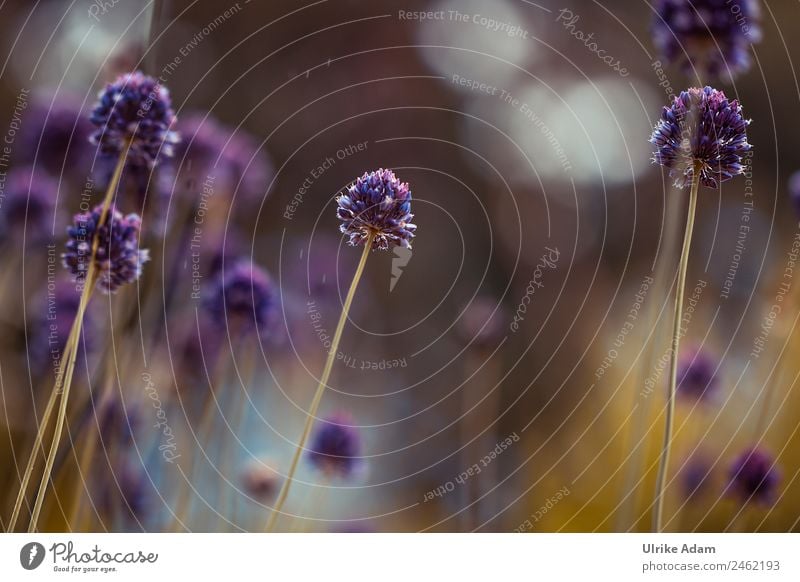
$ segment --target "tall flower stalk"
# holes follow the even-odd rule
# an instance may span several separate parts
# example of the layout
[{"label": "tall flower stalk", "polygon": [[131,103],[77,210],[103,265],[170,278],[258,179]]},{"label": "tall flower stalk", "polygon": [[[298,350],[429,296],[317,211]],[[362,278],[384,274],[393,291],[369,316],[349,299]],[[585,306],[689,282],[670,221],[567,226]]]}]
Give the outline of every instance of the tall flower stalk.
[{"label": "tall flower stalk", "polygon": [[669,382],[664,436],[659,463],[656,492],[656,507],[653,522],[653,530],[661,533],[663,525],[664,486],[670,455],[675,407],[678,361],[681,333],[680,323],[682,318],[683,308],[683,298],[695,218],[699,185],[699,174],[696,170],[690,189],[689,205],[685,230],[678,270],[678,276],[672,329]]},{"label": "tall flower stalk", "polygon": [[[98,229],[93,235],[89,265],[83,280],[83,287],[77,313],[66,342],[54,386],[39,427],[32,452],[25,470],[10,522],[7,531],[13,531],[31,478],[33,469],[39,450],[43,445],[43,439],[59,396],[61,399],[54,433],[36,500],[33,509],[28,531],[35,531],[36,526],[54,463],[66,414],[66,409],[76,361],[78,342],[81,334],[84,316],[96,282],[96,272],[95,259],[99,245]],[[120,158],[101,207],[100,224],[104,224],[124,166],[125,153]]]},{"label": "tall flower stalk", "polygon": [[92,113],[91,120],[98,129],[90,138],[102,153],[117,156],[117,162],[101,204],[92,211],[75,217],[75,224],[68,229],[67,251],[63,255],[64,265],[83,286],[77,313],[63,352],[54,387],[40,423],[32,452],[25,470],[8,529],[13,531],[25,498],[36,460],[58,400],[58,411],[53,435],[28,528],[29,533],[35,531],[50,481],[64,426],[85,313],[96,286],[111,294],[121,286],[139,278],[142,264],[148,260],[147,251],[138,249],[138,238],[141,221],[137,215],[124,216],[112,205],[126,164],[155,166],[158,153],[169,156],[178,137],[170,128],[175,120],[168,93],[155,79],[136,72],[120,77],[100,92],[99,100]]},{"label": "tall flower stalk", "polygon": [[301,456],[312,430],[323,395],[328,383],[350,309],[371,250],[386,250],[396,245],[411,249],[410,241],[415,236],[416,226],[411,221],[411,192],[407,183],[400,182],[391,170],[380,169],[370,173],[366,173],[352,184],[346,193],[337,198],[337,216],[342,222],[340,229],[343,234],[347,235],[351,246],[363,245],[362,255],[348,291],[320,379],[309,408],[303,430],[294,452],[288,473],[266,524],[266,531],[274,531],[292,484]]},{"label": "tall flower stalk", "polygon": [[721,91],[706,87],[689,89],[680,94],[669,107],[665,107],[649,141],[656,147],[653,161],[667,168],[678,189],[690,187],[689,206],[678,272],[670,358],[670,370],[664,436],[660,456],[652,519],[652,530],[658,532],[663,531],[664,494],[672,440],[678,365],[680,347],[683,298],[699,188],[701,184],[716,189],[720,183],[744,172],[742,157],[752,148],[747,141],[746,130],[749,120],[744,120],[738,100],[728,100]]}]

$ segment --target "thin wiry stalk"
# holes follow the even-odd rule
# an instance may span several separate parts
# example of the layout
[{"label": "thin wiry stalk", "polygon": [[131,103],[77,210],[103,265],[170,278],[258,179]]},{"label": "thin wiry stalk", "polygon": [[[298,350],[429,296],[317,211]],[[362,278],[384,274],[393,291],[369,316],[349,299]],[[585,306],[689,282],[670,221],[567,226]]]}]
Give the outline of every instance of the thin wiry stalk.
[{"label": "thin wiry stalk", "polygon": [[343,331],[354,296],[365,267],[375,236],[371,231],[365,243],[360,261],[348,291],[321,377],[309,409],[303,431],[294,453],[290,468],[269,518],[266,527],[266,531],[273,532],[289,492],[300,458],[313,426],[321,400],[329,379],[336,356]]},{"label": "thin wiry stalk", "polygon": [[[43,443],[43,439],[58,397],[58,392],[53,390],[50,396],[41,421],[38,428],[34,444],[26,466],[15,503],[12,515],[6,530],[8,532],[13,532],[22,507],[36,460],[40,449],[44,454]],[[65,344],[65,348],[62,358],[69,357],[69,352],[71,349],[71,332],[69,338]]]},{"label": "thin wiry stalk", "polygon": [[683,298],[692,238],[700,179],[700,166],[695,163],[690,193],[687,220],[679,266],[675,303],[671,349],[669,384],[664,436],[659,464],[652,524],[653,532],[663,532],[664,491],[672,440],[677,378],[677,371],[681,332],[681,323],[683,308]]},{"label": "thin wiry stalk", "polygon": [[[67,359],[67,366],[63,377],[57,377],[54,392],[61,392],[61,399],[58,416],[56,422],[56,427],[29,525],[28,532],[35,531],[50,479],[53,466],[63,430],[76,361],[77,351],[76,346],[82,330],[84,315],[93,292],[97,279],[96,257],[99,244],[99,234],[101,226],[106,222],[110,207],[122,175],[130,143],[127,143],[121,153],[106,193],[100,217],[93,238],[89,264],[80,300],[78,312],[72,327],[70,338],[73,344]],[[63,380],[63,390],[60,386]]]}]

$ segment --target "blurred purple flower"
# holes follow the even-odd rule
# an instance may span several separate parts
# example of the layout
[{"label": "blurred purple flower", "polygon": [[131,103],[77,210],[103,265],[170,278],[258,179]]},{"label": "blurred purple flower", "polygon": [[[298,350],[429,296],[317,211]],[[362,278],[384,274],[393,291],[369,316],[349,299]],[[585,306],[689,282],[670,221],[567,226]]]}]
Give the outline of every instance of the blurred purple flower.
[{"label": "blurred purple flower", "polygon": [[175,148],[175,186],[179,193],[186,191],[190,193],[199,191],[210,176],[216,184],[218,178],[229,180],[233,170],[229,167],[229,160],[223,158],[223,152],[228,135],[226,130],[215,118],[199,112],[183,115],[175,126],[181,137],[181,141]]},{"label": "blurred purple flower", "polygon": [[231,133],[222,153],[231,173],[231,179],[230,188],[236,190],[238,197],[243,198],[245,202],[257,201],[266,194],[266,190],[274,172],[271,160],[262,148],[260,143],[251,135],[243,130],[238,130]]},{"label": "blurred purple flower", "polygon": [[205,303],[214,321],[221,327],[229,323],[236,328],[255,329],[260,335],[268,332],[274,320],[276,301],[275,290],[270,277],[263,269],[246,260],[239,260],[219,273],[216,283],[207,297]]},{"label": "blurred purple flower", "polygon": [[718,387],[718,380],[716,376],[716,370],[719,363],[705,351],[698,349],[684,351],[679,361],[677,376],[678,380],[677,391],[678,395],[699,400],[707,400],[712,398]]},{"label": "blurred purple flower", "polygon": [[133,443],[135,435],[141,424],[141,411],[137,405],[123,400],[117,397],[113,397],[106,402],[96,402],[96,421],[99,427],[101,438],[107,445],[129,445]]},{"label": "blurred purple flower", "polygon": [[656,125],[650,141],[656,148],[653,161],[669,169],[669,173],[676,187],[681,188],[691,185],[694,176],[695,164],[700,164],[700,182],[705,186],[716,188],[718,184],[744,172],[742,157],[752,148],[747,141],[746,129],[750,122],[742,117],[741,108],[737,100],[729,101],[721,91],[706,87],[702,89],[691,88],[681,93],[670,107],[664,107],[661,118]]},{"label": "blurred purple flower", "polygon": [[318,424],[309,449],[309,458],[313,465],[330,477],[338,476],[344,478],[350,477],[358,465],[361,446],[360,436],[353,424],[352,418],[347,414],[339,412],[332,415]]},{"label": "blurred purple flower", "polygon": [[[36,373],[43,374],[51,371],[55,374],[79,307],[80,295],[74,283],[62,280],[47,287],[38,303],[38,317],[30,324],[31,336],[29,342],[31,362],[31,370]],[[79,343],[77,359],[81,360],[84,348],[91,350],[93,341],[92,329],[93,325],[89,310],[84,317],[82,339]]]},{"label": "blurred purple flower", "polygon": [[112,462],[112,474],[107,464],[100,468],[102,474],[94,480],[95,486],[99,489],[96,496],[101,509],[110,519],[121,518],[120,524],[123,528],[138,527],[148,518],[148,514],[151,507],[151,497],[152,487],[143,466],[137,462],[130,460],[125,453],[116,452]]},{"label": "blurred purple flower", "polygon": [[751,43],[761,40],[760,9],[757,0],[658,0],[652,26],[653,41],[663,60],[670,64],[678,64],[686,75],[698,74],[703,81],[716,78],[729,69],[732,75],[746,72],[752,63],[749,54]]},{"label": "blurred purple flower", "polygon": [[201,112],[195,112],[184,116],[175,124],[182,141],[176,147],[174,163],[164,167],[171,175],[165,182],[165,194],[188,195],[192,201],[197,201],[200,192],[210,188],[215,193],[231,194],[236,191],[238,200],[242,203],[245,210],[249,212],[251,203],[265,192],[273,173],[272,163],[255,138],[240,130],[235,133],[228,127],[213,117]]},{"label": "blurred purple flower", "polygon": [[266,502],[275,497],[279,490],[280,486],[280,476],[268,463],[260,461],[253,461],[246,466],[242,473],[241,478],[242,485],[247,495],[260,502]]},{"label": "blurred purple flower", "polygon": [[36,164],[55,176],[76,172],[85,173],[90,166],[94,148],[90,147],[89,140],[93,127],[83,110],[80,98],[61,92],[55,96],[37,95],[31,101],[30,109],[22,125],[19,150],[21,157],[17,162]]},{"label": "blurred purple flower", "polygon": [[349,243],[354,246],[366,244],[370,234],[374,234],[373,249],[387,250],[390,246],[397,245],[407,248],[411,248],[410,240],[415,236],[416,226],[410,222],[414,215],[410,213],[412,196],[407,183],[400,182],[392,171],[387,169],[380,169],[370,173],[366,173],[350,186],[346,194],[340,195],[337,199],[338,206],[337,215],[342,222],[340,229],[342,233],[349,237]]},{"label": "blurred purple flower", "polygon": [[791,176],[788,183],[789,196],[798,217],[800,217],[800,171],[796,171]]},{"label": "blurred purple flower", "polygon": [[56,198],[58,193],[58,184],[46,174],[36,171],[31,167],[12,169],[7,175],[5,187],[5,198],[2,202],[2,229],[3,237],[15,244],[21,244],[23,228],[26,232],[26,238],[35,240],[45,238],[50,231],[53,222]]},{"label": "blurred purple flower", "polygon": [[769,504],[774,502],[780,481],[780,474],[771,455],[762,449],[756,448],[750,448],[741,453],[734,461],[729,471],[730,479],[728,490],[745,503],[751,501],[764,504]]},{"label": "blurred purple flower", "polygon": [[102,226],[98,227],[102,213],[102,205],[98,205],[91,213],[76,214],[73,226],[67,228],[68,237],[66,252],[62,254],[63,264],[72,274],[75,280],[84,283],[88,272],[95,232],[99,233],[96,260],[97,286],[106,293],[113,293],[121,286],[137,280],[142,273],[142,265],[150,258],[147,250],[139,248],[139,235],[142,221],[136,213],[124,216],[112,205]]},{"label": "blurred purple flower", "polygon": [[466,306],[461,317],[458,322],[458,330],[463,341],[478,349],[491,349],[501,340],[504,327],[502,307],[497,300],[487,296],[481,296],[474,299]]},{"label": "blurred purple flower", "polygon": [[687,462],[681,474],[681,481],[684,495],[688,500],[699,494],[708,486],[711,475],[711,467],[706,458],[700,454],[694,454]]},{"label": "blurred purple flower", "polygon": [[178,136],[171,128],[175,120],[168,91],[155,79],[137,71],[133,73],[122,75],[100,92],[98,102],[91,115],[91,121],[98,128],[92,136],[92,143],[99,145],[102,152],[116,156],[123,152],[129,140],[130,144],[128,159],[132,164],[153,167],[159,154],[170,158],[173,153],[173,145],[179,141]]}]

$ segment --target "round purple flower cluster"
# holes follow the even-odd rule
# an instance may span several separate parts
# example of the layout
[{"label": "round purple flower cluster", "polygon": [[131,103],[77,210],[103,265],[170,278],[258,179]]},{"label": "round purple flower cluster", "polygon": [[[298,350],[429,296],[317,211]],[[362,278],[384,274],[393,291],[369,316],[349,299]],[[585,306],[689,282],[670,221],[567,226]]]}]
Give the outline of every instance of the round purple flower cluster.
[{"label": "round purple flower cluster", "polygon": [[762,449],[752,448],[746,450],[735,459],[730,469],[729,491],[736,495],[744,502],[750,501],[767,504],[773,502],[780,482],[780,474],[771,455]]},{"label": "round purple flower cluster", "polygon": [[159,154],[169,157],[173,155],[173,145],[178,142],[178,136],[171,128],[175,120],[168,91],[155,79],[137,71],[119,77],[116,81],[108,85],[99,95],[99,100],[91,114],[91,121],[98,128],[92,136],[92,143],[98,145],[103,153],[118,155],[124,151],[129,141],[130,145],[128,158],[131,163],[153,167]]},{"label": "round purple flower cluster", "polygon": [[400,182],[392,171],[387,169],[380,169],[370,173],[366,173],[350,186],[346,194],[340,195],[337,199],[338,206],[337,215],[342,222],[340,228],[341,232],[349,237],[349,243],[354,246],[366,244],[371,234],[373,238],[372,249],[387,250],[392,244],[411,249],[410,241],[415,236],[416,226],[410,222],[414,216],[411,212],[411,192],[407,183]]},{"label": "round purple flower cluster", "polygon": [[320,423],[313,438],[310,448],[309,457],[313,465],[330,477],[338,476],[344,478],[349,477],[358,466],[361,443],[357,429],[352,424],[352,419],[349,415],[342,413],[336,413]]},{"label": "round purple flower cluster", "polygon": [[139,235],[141,227],[141,219],[135,213],[124,216],[112,205],[109,209],[105,221],[99,226],[102,215],[102,205],[98,205],[91,212],[77,214],[74,219],[74,224],[67,228],[68,237],[66,252],[62,254],[63,265],[71,272],[75,280],[86,282],[92,251],[93,240],[97,232],[98,244],[95,260],[98,288],[107,293],[113,293],[121,286],[137,280],[141,274],[143,264],[150,258],[147,250],[139,248]]},{"label": "round purple flower cluster", "polygon": [[275,291],[271,278],[263,269],[246,260],[239,260],[230,268],[223,269],[218,276],[216,285],[206,299],[206,305],[214,321],[221,327],[229,323],[235,326],[248,327],[262,333],[269,329],[273,319],[276,305]]},{"label": "round purple flower cluster", "polygon": [[728,100],[722,92],[707,86],[703,89],[691,88],[681,93],[670,107],[664,107],[661,118],[656,125],[650,141],[656,148],[653,161],[669,169],[670,176],[674,178],[675,187],[682,188],[691,185],[697,167],[701,184],[715,189],[720,183],[744,172],[743,157],[752,147],[747,141],[746,129],[750,122],[742,117],[742,110],[737,100]]},{"label": "round purple flower cluster", "polygon": [[686,74],[699,74],[704,80],[718,77],[727,70],[733,75],[747,71],[752,63],[749,54],[750,44],[761,39],[759,4],[755,0],[660,0],[657,4],[652,29],[654,43],[663,60],[670,64],[678,64]]}]

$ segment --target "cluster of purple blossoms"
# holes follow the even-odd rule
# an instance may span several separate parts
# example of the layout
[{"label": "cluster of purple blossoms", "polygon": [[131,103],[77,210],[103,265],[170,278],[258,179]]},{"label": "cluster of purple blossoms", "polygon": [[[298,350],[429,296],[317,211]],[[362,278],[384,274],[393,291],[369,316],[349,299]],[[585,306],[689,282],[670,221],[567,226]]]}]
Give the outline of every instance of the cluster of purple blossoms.
[{"label": "cluster of purple blossoms", "polygon": [[412,224],[411,204],[412,196],[407,183],[400,182],[391,170],[381,169],[370,173],[366,173],[350,186],[346,194],[340,195],[337,199],[338,206],[337,215],[342,222],[340,228],[341,232],[349,237],[349,243],[354,246],[366,244],[369,237],[373,236],[372,249],[387,250],[392,244],[411,249],[410,241],[415,235],[416,225]]},{"label": "cluster of purple blossoms", "polygon": [[652,26],[652,31],[654,43],[663,60],[670,64],[678,64],[686,74],[699,74],[704,80],[718,77],[726,71],[734,75],[747,71],[752,63],[749,54],[751,44],[760,40],[760,9],[756,0],[658,0]]},{"label": "cluster of purple blossoms", "polygon": [[681,356],[678,366],[678,379],[677,392],[680,396],[684,396],[697,400],[709,400],[716,392],[719,384],[716,372],[718,364],[716,360],[705,351],[700,349],[686,350]]},{"label": "cluster of purple blossoms", "polygon": [[664,108],[660,119],[656,124],[650,142],[657,147],[652,160],[668,169],[676,187],[681,188],[691,185],[697,169],[701,184],[715,189],[720,183],[744,172],[743,157],[752,147],[747,141],[746,129],[750,122],[742,117],[742,110],[737,100],[728,100],[722,92],[707,86],[703,89],[691,88],[676,97],[672,105]]},{"label": "cluster of purple blossoms", "polygon": [[768,504],[774,501],[780,481],[780,474],[771,455],[759,448],[752,448],[746,450],[735,459],[730,469],[729,491],[738,497],[744,502],[754,502],[764,504]]},{"label": "cluster of purple blossoms", "polygon": [[348,415],[340,412],[332,415],[321,422],[317,428],[310,447],[309,456],[311,463],[329,477],[337,477],[346,478],[352,475],[360,461],[361,438],[353,424],[352,418]]},{"label": "cluster of purple blossoms", "polygon": [[2,234],[3,238],[10,239],[19,237],[21,243],[23,229],[25,229],[27,238],[44,237],[51,229],[58,188],[57,183],[47,175],[37,172],[31,167],[25,168],[16,168],[8,173],[5,186],[5,198],[2,202],[3,214]]},{"label": "cluster of purple blossoms", "polygon": [[68,237],[66,252],[62,254],[63,264],[71,273],[76,281],[84,282],[88,273],[94,237],[99,237],[95,260],[98,288],[107,293],[113,293],[121,286],[137,280],[141,274],[143,264],[150,258],[147,250],[139,248],[139,235],[141,227],[141,219],[135,213],[124,216],[112,205],[109,209],[104,222],[100,224],[102,213],[102,205],[97,205],[92,212],[76,214],[73,225],[67,228]]},{"label": "cluster of purple blossoms", "polygon": [[214,321],[221,327],[231,323],[233,327],[256,330],[260,335],[269,330],[274,319],[276,300],[275,291],[271,278],[263,269],[246,260],[238,260],[231,268],[223,268],[217,278],[216,284],[207,296],[205,303]]},{"label": "cluster of purple blossoms", "polygon": [[101,152],[118,156],[129,146],[128,160],[135,165],[155,166],[159,154],[168,157],[173,155],[173,145],[179,141],[176,133],[171,129],[175,119],[168,91],[155,79],[138,72],[123,75],[100,92],[98,102],[91,115],[91,121],[98,128],[92,136],[92,142],[100,147]]}]

